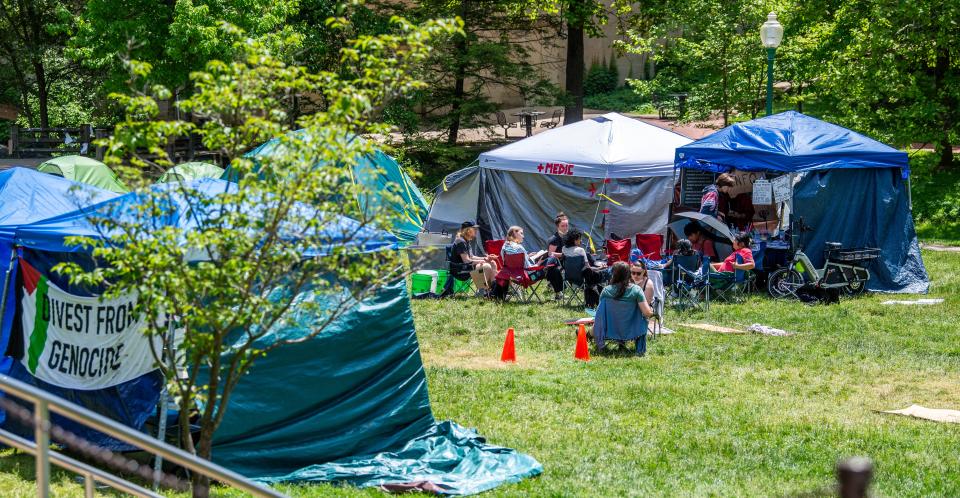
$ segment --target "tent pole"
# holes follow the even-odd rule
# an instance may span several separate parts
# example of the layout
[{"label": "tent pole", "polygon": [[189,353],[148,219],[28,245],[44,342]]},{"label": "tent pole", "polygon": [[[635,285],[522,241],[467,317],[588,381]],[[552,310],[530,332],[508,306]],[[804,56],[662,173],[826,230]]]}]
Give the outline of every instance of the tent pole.
[{"label": "tent pole", "polygon": [[912,212],[912,188],[911,179],[908,175],[907,179],[908,193],[908,206],[911,212]]},{"label": "tent pole", "polygon": [[4,319],[6,312],[6,307],[8,296],[8,291],[12,270],[16,255],[16,251],[12,245],[11,247],[11,254],[7,269],[5,273],[2,294],[2,298],[0,298],[0,335],[5,326]]},{"label": "tent pole", "polygon": [[[674,204],[675,200],[674,195],[676,191],[676,187],[679,168],[675,166],[674,169],[672,182],[670,186],[670,202],[668,205],[668,217],[666,225],[663,235],[664,247],[660,248],[666,252],[669,248],[669,243],[668,239],[670,231],[669,226],[674,210]],[[680,194],[682,198],[682,188]]]},{"label": "tent pole", "polygon": [[[176,366],[175,341],[175,335],[176,331],[173,320],[170,316],[167,316],[167,326],[168,330],[164,352],[163,359],[169,363],[169,367],[175,376],[177,374]],[[169,393],[166,381],[164,381],[164,385],[160,395],[159,404],[158,432],[157,439],[163,443],[165,440],[167,429],[167,407],[169,399]],[[163,458],[159,455],[156,455],[154,463],[154,471],[153,490],[159,489]]]}]

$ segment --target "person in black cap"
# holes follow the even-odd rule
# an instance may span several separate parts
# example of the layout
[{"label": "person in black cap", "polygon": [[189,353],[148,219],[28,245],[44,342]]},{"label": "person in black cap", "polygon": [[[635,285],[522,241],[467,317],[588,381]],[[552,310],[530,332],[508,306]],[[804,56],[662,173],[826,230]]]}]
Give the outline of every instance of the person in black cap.
[{"label": "person in black cap", "polygon": [[452,263],[460,265],[465,270],[469,272],[478,290],[478,294],[486,296],[495,277],[497,272],[495,261],[496,255],[487,255],[483,257],[474,255],[470,244],[476,237],[479,226],[472,221],[465,221],[461,225],[453,244],[451,255],[453,259]]}]

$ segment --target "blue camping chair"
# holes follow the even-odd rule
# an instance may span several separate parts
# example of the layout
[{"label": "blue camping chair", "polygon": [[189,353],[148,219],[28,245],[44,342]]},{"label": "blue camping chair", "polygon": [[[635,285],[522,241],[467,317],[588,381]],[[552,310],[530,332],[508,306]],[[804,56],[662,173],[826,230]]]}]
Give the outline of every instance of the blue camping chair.
[{"label": "blue camping chair", "polygon": [[584,271],[586,260],[583,256],[568,256],[563,259],[562,263],[563,267],[564,281],[563,293],[566,305],[569,306],[574,305],[581,306],[585,306],[584,294],[585,290]]},{"label": "blue camping chair", "polygon": [[[675,297],[674,306],[683,309],[708,309],[710,296],[710,278],[711,270],[709,257],[694,256],[682,256],[674,260],[675,270],[675,279],[672,293]],[[689,267],[683,265],[696,262]]]},{"label": "blue camping chair", "polygon": [[623,301],[610,298],[601,298],[596,314],[593,332],[597,351],[602,351],[608,341],[613,341],[622,346],[628,341],[635,341],[637,355],[643,355],[646,351],[646,338],[648,327],[648,323],[635,301]]}]

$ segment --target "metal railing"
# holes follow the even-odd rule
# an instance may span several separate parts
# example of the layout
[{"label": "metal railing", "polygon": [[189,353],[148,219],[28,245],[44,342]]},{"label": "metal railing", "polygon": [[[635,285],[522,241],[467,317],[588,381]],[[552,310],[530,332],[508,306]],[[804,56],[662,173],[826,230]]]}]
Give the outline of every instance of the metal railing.
[{"label": "metal railing", "polygon": [[[51,433],[50,412],[56,413],[128,444],[162,457],[176,464],[214,480],[250,493],[254,496],[283,498],[285,495],[267,487],[256,483],[234,472],[139,432],[96,413],[5,375],[0,375],[0,394],[7,393],[34,404],[32,422],[35,437],[33,442],[0,428],[0,441],[34,455],[36,460],[36,470],[37,496],[43,498],[49,497],[50,462],[84,476],[86,497],[93,497],[96,482],[100,482],[136,496],[153,497],[161,496],[136,484],[84,463],[50,450],[50,437]],[[59,430],[58,435],[66,432]]]}]

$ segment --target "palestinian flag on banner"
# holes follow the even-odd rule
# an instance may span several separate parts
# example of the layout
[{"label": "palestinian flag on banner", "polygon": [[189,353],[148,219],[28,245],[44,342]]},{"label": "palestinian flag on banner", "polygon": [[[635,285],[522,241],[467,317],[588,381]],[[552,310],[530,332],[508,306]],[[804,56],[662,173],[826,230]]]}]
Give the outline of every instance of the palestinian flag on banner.
[{"label": "palestinian flag on banner", "polygon": [[43,352],[47,338],[47,330],[49,323],[49,313],[43,313],[49,288],[48,279],[22,258],[19,258],[19,266],[23,281],[23,286],[25,294],[23,301],[33,303],[32,309],[40,312],[34,313],[34,321],[27,348],[27,366],[30,372],[35,375],[39,359]]}]

